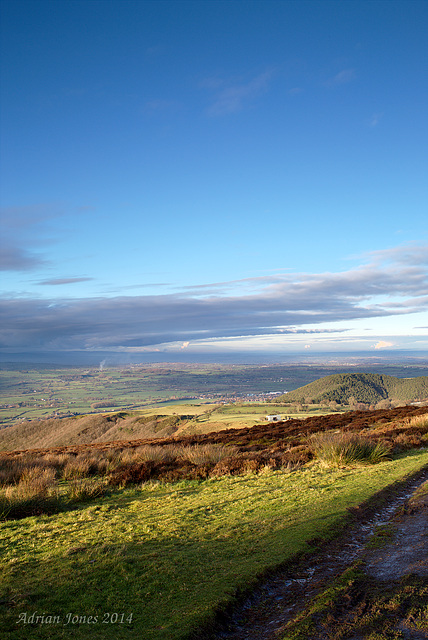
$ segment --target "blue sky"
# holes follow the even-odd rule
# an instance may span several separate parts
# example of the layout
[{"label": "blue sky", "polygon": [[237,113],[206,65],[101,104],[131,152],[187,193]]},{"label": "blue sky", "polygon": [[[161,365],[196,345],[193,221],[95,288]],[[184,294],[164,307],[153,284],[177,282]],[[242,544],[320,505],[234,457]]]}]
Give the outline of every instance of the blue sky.
[{"label": "blue sky", "polygon": [[417,0],[360,1],[142,0],[38,1],[2,0],[2,110],[1,114],[2,284],[0,346],[3,351],[111,350],[134,353],[187,352],[270,352],[407,349],[428,350],[427,48],[428,3]]}]

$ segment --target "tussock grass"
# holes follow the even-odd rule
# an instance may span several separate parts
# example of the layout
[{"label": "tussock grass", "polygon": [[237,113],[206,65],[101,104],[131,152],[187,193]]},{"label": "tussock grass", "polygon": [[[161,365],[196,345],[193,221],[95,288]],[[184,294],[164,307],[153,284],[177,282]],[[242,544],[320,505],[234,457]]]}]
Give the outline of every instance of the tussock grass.
[{"label": "tussock grass", "polygon": [[52,513],[58,510],[60,503],[57,482],[55,475],[55,470],[51,468],[43,468],[35,466],[24,470],[17,484],[8,486],[0,492],[0,519],[11,518],[19,518],[26,517],[30,515],[39,515],[43,513]]},{"label": "tussock grass", "polygon": [[[17,455],[0,454],[0,487],[4,487],[17,486],[30,468],[49,469],[62,484],[78,479],[104,477],[111,486],[123,486],[156,480],[175,482],[184,479],[204,480],[208,478],[259,472],[270,469],[293,470],[302,466],[316,456],[326,464],[336,466],[377,463],[392,453],[426,446],[428,427],[428,415],[425,410],[410,408],[415,415],[409,417],[409,408],[398,410],[373,413],[374,424],[370,412],[358,412],[344,416],[329,416],[274,425],[261,425],[239,431],[191,437],[135,446],[130,443],[112,443],[106,446],[100,444],[83,449],[79,447],[54,451],[24,452]],[[46,497],[44,493],[35,492],[33,496]],[[13,501],[19,500],[15,491]],[[122,420],[121,413],[114,417]],[[51,507],[46,503],[48,514]],[[88,482],[85,487],[90,494]]]},{"label": "tussock grass", "polygon": [[51,468],[43,468],[35,466],[24,470],[18,483],[15,488],[10,488],[10,491],[15,493],[20,499],[32,498],[36,496],[45,497],[49,495],[54,487],[56,487],[55,470]]},{"label": "tussock grass", "polygon": [[70,456],[66,454],[55,454],[45,454],[40,460],[42,465],[50,467],[56,469],[58,477],[60,475],[62,471],[69,460]]},{"label": "tussock grass", "polygon": [[101,479],[75,478],[68,484],[66,494],[67,499],[73,502],[78,502],[92,500],[96,499],[106,494],[107,490],[106,483]]},{"label": "tussock grass", "polygon": [[[178,447],[171,446],[170,447],[152,446],[148,445],[137,448],[134,455],[134,460],[129,460],[135,462],[168,462],[177,458],[176,452]],[[122,457],[122,461],[126,462],[126,458]]]},{"label": "tussock grass", "polygon": [[19,480],[23,472],[27,467],[20,459],[16,458],[9,458],[5,457],[7,458],[3,458],[0,468],[0,485],[16,484]]},{"label": "tussock grass", "polygon": [[152,445],[148,445],[137,448],[135,452],[122,455],[122,463],[133,462],[168,462],[180,460],[188,461],[196,465],[215,464],[226,458],[237,455],[238,451],[237,447],[218,444],[204,444],[200,445],[191,445],[187,446],[173,445],[160,446]]},{"label": "tussock grass", "polygon": [[[28,455],[17,458],[6,458],[1,470],[0,501],[0,520],[25,518],[32,515],[51,514],[63,509],[67,509],[76,502],[98,498],[107,492],[106,482],[99,478],[90,478],[91,473],[99,469],[98,461],[91,456],[56,456],[52,454],[43,457],[32,457]],[[60,478],[63,482],[60,487],[59,483]]]},{"label": "tussock grass", "polygon": [[[93,449],[79,454],[47,454],[43,456],[25,454],[15,457],[3,456],[0,460],[0,518],[21,518],[30,515],[50,514],[60,508],[66,508],[77,501],[94,499],[104,494],[107,490],[107,485],[119,486],[146,481],[163,473],[166,480],[175,481],[183,477],[206,478],[212,469],[217,468],[213,475],[222,475],[226,473],[257,471],[261,465],[250,461],[241,461],[239,466],[218,467],[219,463],[236,455],[238,450],[236,447],[213,444],[204,444],[184,447],[179,445],[155,446],[144,446],[122,450],[114,449],[105,451]],[[62,482],[60,492],[58,482]],[[168,464],[178,468],[169,468]]]},{"label": "tussock grass", "polygon": [[91,452],[80,454],[75,457],[70,457],[63,470],[63,479],[70,479],[76,477],[85,477],[95,475],[104,475],[111,466],[103,452],[98,452],[95,454]]},{"label": "tussock grass", "polygon": [[36,454],[26,453],[15,457],[0,456],[0,486],[3,485],[17,484],[23,475],[30,469],[38,468],[42,470],[49,469],[54,470],[56,477],[62,477],[64,468],[70,460],[75,457],[68,454],[46,454],[42,456]]},{"label": "tussock grass", "polygon": [[55,513],[63,508],[63,503],[58,494],[54,493],[49,496],[43,496],[35,495],[32,497],[22,498],[11,492],[0,493],[0,521],[7,520],[12,520],[26,518],[30,516],[39,516],[45,514],[51,514]]},{"label": "tussock grass", "polygon": [[428,413],[416,416],[410,418],[408,423],[411,427],[415,427],[419,429],[424,433],[428,432]]},{"label": "tussock grass", "polygon": [[72,478],[76,478],[85,476],[89,474],[90,463],[86,460],[79,460],[75,459],[69,461],[64,468],[63,473],[63,478],[67,480]]},{"label": "tussock grass", "polygon": [[391,449],[389,445],[380,441],[376,442],[352,433],[327,433],[314,434],[310,439],[310,444],[316,457],[321,461],[328,466],[343,466],[357,464],[375,464],[389,456]]},{"label": "tussock grass", "polygon": [[202,480],[212,477],[218,477],[226,475],[240,475],[250,473],[257,473],[266,469],[294,469],[302,466],[312,457],[307,454],[307,447],[303,447],[305,453],[301,452],[301,447],[295,447],[286,452],[267,453],[263,452],[241,452],[237,446],[217,444],[195,444],[186,446],[170,445],[159,447],[151,445],[138,450],[138,462],[124,462],[118,465],[109,476],[109,483],[114,486],[124,487],[133,484],[160,479],[167,482],[176,482],[183,479],[191,479]]},{"label": "tussock grass", "polygon": [[21,519],[30,516],[50,515],[59,511],[75,507],[76,503],[99,498],[109,492],[105,481],[100,478],[82,478],[74,477],[64,486],[60,487],[54,476],[53,470],[47,469],[44,474],[41,470],[36,469],[37,473],[31,470],[25,473],[17,485],[0,489],[0,520],[6,520]]},{"label": "tussock grass", "polygon": [[233,446],[226,446],[219,444],[206,444],[204,445],[183,447],[179,449],[177,457],[187,460],[192,463],[199,465],[214,463],[215,464],[227,458],[236,456],[238,452],[238,448]]}]

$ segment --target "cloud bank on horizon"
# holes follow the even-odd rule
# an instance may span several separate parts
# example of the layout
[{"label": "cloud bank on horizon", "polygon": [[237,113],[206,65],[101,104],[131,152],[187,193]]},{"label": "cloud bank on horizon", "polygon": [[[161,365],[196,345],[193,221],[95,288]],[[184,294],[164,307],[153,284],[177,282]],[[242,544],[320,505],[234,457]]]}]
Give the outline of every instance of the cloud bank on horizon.
[{"label": "cloud bank on horizon", "polygon": [[[409,316],[426,312],[428,308],[428,247],[415,246],[374,253],[372,260],[353,269],[339,273],[301,274],[264,276],[232,284],[235,290],[243,283],[245,293],[227,294],[228,283],[209,285],[217,290],[215,295],[202,289],[172,294],[86,298],[67,298],[37,299],[27,297],[3,299],[1,306],[0,348],[58,350],[109,350],[158,348],[170,344],[180,343],[178,349],[188,348],[192,342],[201,347],[207,343],[233,338],[246,339],[247,349],[257,338],[270,336],[273,347],[283,346],[300,334],[306,342],[309,333],[317,340],[317,334],[348,333],[354,322]],[[393,347],[395,342],[380,340],[371,346],[377,349]],[[365,342],[366,347],[374,339],[371,335]]]}]

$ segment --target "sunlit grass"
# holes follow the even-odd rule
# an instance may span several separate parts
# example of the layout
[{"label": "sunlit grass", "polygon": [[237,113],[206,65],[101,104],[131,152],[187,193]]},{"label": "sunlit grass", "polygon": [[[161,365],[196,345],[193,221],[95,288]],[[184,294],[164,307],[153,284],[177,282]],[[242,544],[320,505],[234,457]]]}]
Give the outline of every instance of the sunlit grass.
[{"label": "sunlit grass", "polygon": [[[210,619],[216,609],[233,599],[238,590],[247,588],[265,571],[310,548],[310,539],[334,535],[347,516],[347,509],[362,502],[386,486],[428,463],[427,450],[412,452],[397,459],[372,466],[353,469],[325,469],[316,463],[296,472],[269,471],[256,475],[215,478],[203,482],[189,481],[174,484],[148,483],[139,488],[126,489],[71,511],[0,524],[2,564],[0,597],[4,631],[11,640],[25,638],[92,638],[103,640],[137,637],[146,640],[184,640],[190,631]],[[16,624],[20,614],[37,611],[58,616],[64,621],[68,613],[99,617],[96,624],[57,625],[37,624],[30,628]],[[102,624],[103,615],[113,612],[133,615],[132,623]]]}]

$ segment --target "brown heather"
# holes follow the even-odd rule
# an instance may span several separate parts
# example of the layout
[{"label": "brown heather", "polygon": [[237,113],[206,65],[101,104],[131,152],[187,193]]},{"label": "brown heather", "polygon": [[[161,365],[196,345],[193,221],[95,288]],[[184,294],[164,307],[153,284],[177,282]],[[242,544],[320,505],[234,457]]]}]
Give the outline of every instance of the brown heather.
[{"label": "brown heather", "polygon": [[171,437],[148,440],[126,440],[101,443],[71,445],[43,450],[0,452],[0,513],[5,517],[21,517],[12,513],[24,514],[44,512],[42,503],[27,509],[8,509],[13,501],[43,499],[48,513],[58,495],[57,482],[61,481],[62,500],[88,499],[105,491],[107,486],[123,486],[155,480],[171,482],[183,479],[202,480],[211,477],[263,472],[268,469],[280,469],[288,471],[299,468],[321,453],[322,443],[336,449],[339,441],[338,459],[332,463],[341,465],[373,462],[407,449],[426,447],[428,443],[428,415],[426,407],[407,406],[390,410],[360,411],[311,417],[305,420],[296,419],[240,429],[230,429],[214,433],[176,438]]}]

